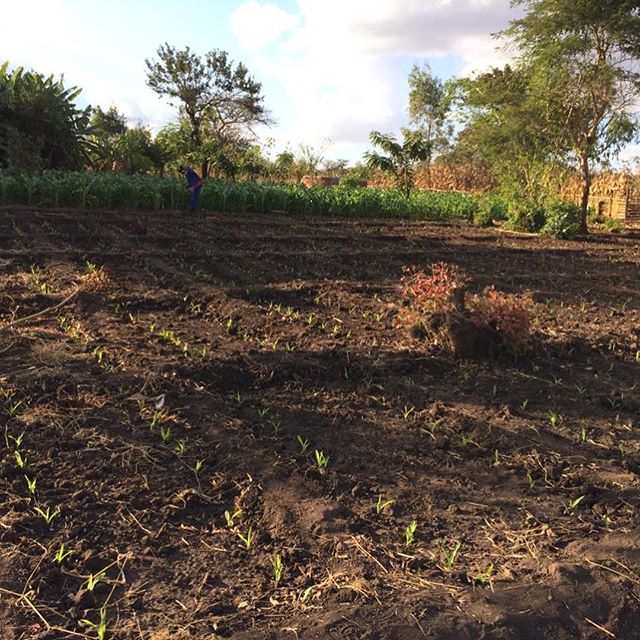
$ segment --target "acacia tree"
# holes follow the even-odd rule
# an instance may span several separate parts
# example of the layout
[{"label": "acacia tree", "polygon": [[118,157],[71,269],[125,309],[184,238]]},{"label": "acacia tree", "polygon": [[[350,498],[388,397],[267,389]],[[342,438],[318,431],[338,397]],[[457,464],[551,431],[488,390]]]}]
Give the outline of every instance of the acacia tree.
[{"label": "acacia tree", "polygon": [[409,99],[408,110],[411,122],[419,128],[428,144],[428,155],[425,161],[429,185],[431,187],[431,163],[433,154],[444,150],[448,147],[449,138],[452,134],[452,128],[446,123],[451,107],[451,103],[449,85],[433,75],[427,62],[421,69],[417,64],[413,66],[408,78],[409,90]]},{"label": "acacia tree", "polygon": [[364,159],[368,167],[390,173],[394,176],[397,185],[404,191],[405,196],[408,200],[413,184],[414,168],[417,163],[426,160],[429,156],[431,149],[431,143],[424,138],[422,132],[406,129],[402,129],[403,139],[402,143],[398,142],[393,136],[374,131],[370,132],[370,140],[374,147],[379,147],[385,155],[374,152],[365,152]]},{"label": "acacia tree", "polygon": [[[196,153],[202,154],[207,138],[213,136],[219,144],[231,144],[253,135],[255,126],[260,124],[269,125],[271,120],[263,102],[262,85],[253,78],[242,63],[234,64],[225,51],[215,50],[209,52],[202,58],[187,47],[181,50],[166,43],[157,49],[158,60],[146,59],[148,86],[161,96],[168,97],[173,105],[178,107],[189,123],[191,139]],[[203,177],[208,175],[211,158],[203,154],[201,165]]]},{"label": "acacia tree", "polygon": [[632,108],[640,93],[640,75],[637,70],[640,53],[640,11],[637,0],[513,0],[513,6],[526,6],[528,10],[524,17],[513,21],[505,33],[518,47],[521,64],[532,65],[539,70],[528,89],[544,99],[543,115],[556,129],[556,151],[575,163],[581,174],[583,183],[581,203],[582,216],[581,231],[587,231],[587,212],[594,164],[615,156],[621,148],[636,137],[638,123]]}]

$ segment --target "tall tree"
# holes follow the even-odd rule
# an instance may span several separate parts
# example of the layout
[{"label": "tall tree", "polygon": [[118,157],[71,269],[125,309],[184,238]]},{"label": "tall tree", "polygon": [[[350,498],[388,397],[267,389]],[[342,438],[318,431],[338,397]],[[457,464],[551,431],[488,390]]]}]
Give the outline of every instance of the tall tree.
[{"label": "tall tree", "polygon": [[431,186],[431,163],[433,155],[446,149],[452,132],[452,127],[447,124],[447,120],[451,107],[451,94],[449,90],[449,85],[433,75],[427,62],[421,69],[417,64],[413,66],[408,78],[409,88],[409,99],[408,110],[411,122],[421,130],[428,145],[428,155],[425,161],[429,184]]},{"label": "tall tree", "polygon": [[535,83],[528,89],[546,97],[546,118],[553,118],[558,127],[557,149],[573,159],[582,176],[583,185],[581,203],[583,232],[587,227],[587,211],[594,166],[597,162],[615,156],[624,145],[633,140],[637,133],[638,123],[632,108],[640,93],[640,73],[636,70],[640,55],[640,11],[637,0],[513,0],[512,5],[527,7],[526,16],[513,21],[505,33],[518,47],[521,63],[534,66],[543,72],[534,76]]},{"label": "tall tree", "polygon": [[564,160],[557,152],[558,138],[561,133],[560,119],[557,113],[551,117],[547,97],[543,92],[530,90],[537,84],[535,67],[522,65],[515,67],[508,65],[501,69],[495,68],[471,78],[464,78],[457,82],[458,102],[460,106],[457,116],[463,126],[452,155],[486,167],[497,180],[501,190],[508,197],[520,196],[534,201],[543,200],[551,194],[556,194],[563,179]]},{"label": "tall tree", "polygon": [[364,158],[368,167],[390,173],[394,176],[397,186],[401,188],[408,200],[413,184],[414,168],[417,163],[426,160],[430,152],[431,145],[424,137],[421,131],[413,131],[406,128],[402,130],[403,142],[398,142],[393,136],[375,131],[370,132],[370,140],[374,147],[379,147],[383,153],[371,152],[365,152]]},{"label": "tall tree", "polygon": [[[261,84],[250,75],[248,70],[242,63],[234,64],[226,51],[214,50],[205,54],[204,59],[188,48],[178,49],[166,43],[157,49],[158,60],[146,59],[147,83],[155,92],[164,97],[168,97],[173,105],[178,107],[189,123],[195,151],[202,152],[207,136],[213,136],[221,144],[228,144],[253,135],[255,126],[260,124],[269,125],[271,120],[265,107]],[[203,156],[201,169],[204,177],[209,174],[210,157]]]}]

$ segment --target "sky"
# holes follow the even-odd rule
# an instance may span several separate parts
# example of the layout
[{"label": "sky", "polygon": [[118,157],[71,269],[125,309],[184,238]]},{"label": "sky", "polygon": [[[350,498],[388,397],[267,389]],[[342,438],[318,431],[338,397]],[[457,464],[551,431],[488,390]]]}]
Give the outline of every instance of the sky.
[{"label": "sky", "polygon": [[[214,49],[227,50],[234,61],[242,61],[263,87],[265,103],[276,123],[271,128],[258,130],[263,143],[269,142],[272,155],[287,148],[298,153],[300,144],[308,145],[325,158],[358,161],[369,146],[368,135],[373,129],[396,135],[407,124],[408,75],[413,65],[430,64],[433,73],[442,79],[469,74],[506,63],[511,55],[492,35],[505,28],[517,15],[506,0],[47,0],[0,1],[5,26],[0,39],[0,60],[9,60],[12,67],[24,66],[45,74],[64,75],[65,85],[82,87],[82,101],[106,109],[113,104],[133,122],[148,125],[155,131],[176,118],[176,110],[146,86],[145,58],[155,58],[158,46],[164,42],[202,54]],[[10,30],[5,25],[21,25]]]}]

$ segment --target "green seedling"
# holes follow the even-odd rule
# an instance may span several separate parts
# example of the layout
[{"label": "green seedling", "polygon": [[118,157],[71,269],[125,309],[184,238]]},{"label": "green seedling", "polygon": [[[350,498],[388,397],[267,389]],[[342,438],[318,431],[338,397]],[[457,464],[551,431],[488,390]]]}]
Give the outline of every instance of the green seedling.
[{"label": "green seedling", "polygon": [[274,574],[274,578],[275,586],[277,587],[282,578],[283,573],[284,569],[284,565],[280,554],[276,554],[276,555],[272,557],[272,563]]},{"label": "green seedling", "polygon": [[407,526],[404,533],[405,537],[405,546],[407,547],[411,545],[415,542],[415,533],[417,529],[417,522],[414,520],[411,524]]},{"label": "green seedling", "polygon": [[481,586],[485,586],[491,583],[491,578],[495,572],[495,568],[492,563],[488,565],[487,570],[478,573],[470,577],[474,584],[477,584]]},{"label": "green seedling", "polygon": [[179,439],[175,449],[178,454],[179,455],[183,455],[186,453],[187,447],[186,440],[182,439]]},{"label": "green seedling", "polygon": [[296,435],[296,439],[299,444],[301,448],[301,453],[304,454],[310,445],[309,440],[301,435]]},{"label": "green seedling", "polygon": [[269,413],[270,409],[268,408],[261,408],[257,410],[257,413],[260,418],[265,418]]},{"label": "green seedling", "polygon": [[396,502],[392,499],[384,501],[382,495],[380,494],[377,501],[376,506],[376,512],[379,516],[382,513],[385,508],[390,506]]},{"label": "green seedling", "polygon": [[57,564],[61,564],[67,557],[74,553],[72,550],[65,551],[65,545],[61,544],[54,558],[54,559]]},{"label": "green seedling", "polygon": [[370,391],[374,383],[372,379],[366,379],[362,381],[367,391]]},{"label": "green seedling", "polygon": [[36,490],[37,480],[35,477],[32,481],[28,476],[25,475],[24,477],[27,483],[27,488],[29,492],[32,496],[35,496]]},{"label": "green seedling", "polygon": [[160,432],[163,443],[166,444],[170,441],[171,437],[171,431],[170,427],[166,426],[168,427],[161,427]]},{"label": "green seedling", "polygon": [[197,460],[194,466],[194,471],[196,475],[201,471],[203,464],[204,461],[202,460]]},{"label": "green seedling", "polygon": [[315,449],[315,457],[318,468],[323,474],[326,469],[329,462],[329,457],[325,456],[324,452]]},{"label": "green seedling", "polygon": [[41,517],[48,527],[52,523],[53,519],[59,515],[60,511],[57,508],[53,513],[48,506],[45,512],[41,507],[35,507],[34,509],[35,513]]},{"label": "green seedling", "polygon": [[22,456],[20,452],[16,450],[14,453],[16,461],[17,464],[20,469],[24,469],[27,465],[27,458]]},{"label": "green seedling", "polygon": [[530,491],[532,490],[535,484],[535,481],[532,476],[530,472],[528,472],[526,477],[528,482],[528,486]]},{"label": "green seedling", "polygon": [[549,414],[549,421],[552,428],[554,428],[558,425],[559,418],[558,414],[552,412],[552,413]]},{"label": "green seedling", "polygon": [[575,387],[579,395],[583,395],[585,393],[586,389],[578,382],[579,383],[576,383]]},{"label": "green seedling", "polygon": [[500,454],[498,449],[497,448],[494,452],[494,456],[493,467],[495,467],[495,468],[499,467],[501,463],[500,458]]},{"label": "green seedling", "polygon": [[583,446],[586,444],[587,440],[587,432],[585,428],[583,427],[582,426],[580,437],[580,441]]},{"label": "green seedling", "polygon": [[10,435],[7,437],[14,442],[16,448],[20,448],[22,444],[24,438],[25,432],[22,432],[19,436],[15,437]]},{"label": "green seedling", "polygon": [[227,510],[224,514],[226,522],[228,528],[233,528],[235,523],[235,519],[239,517],[242,513],[242,509],[241,511],[240,509],[231,514],[231,512]]},{"label": "green seedling", "polygon": [[603,528],[607,529],[611,529],[610,528],[613,522],[611,518],[606,514],[601,515],[601,521]]},{"label": "green seedling", "polygon": [[22,399],[21,400],[14,403],[9,404],[9,406],[5,408],[5,413],[10,417],[15,417],[19,408],[23,403]]},{"label": "green seedling", "polygon": [[97,265],[91,261],[87,259],[85,261],[85,265],[87,269],[88,272],[92,274],[96,272],[97,268]]},{"label": "green seedling", "polygon": [[468,436],[462,433],[461,438],[461,445],[464,449],[465,448],[470,444],[475,444],[471,436]]},{"label": "green seedling", "polygon": [[232,395],[232,397],[236,402],[236,403],[240,405],[243,403],[243,399],[239,390]]},{"label": "green seedling", "polygon": [[462,544],[459,540],[449,552],[445,554],[443,558],[443,562],[445,567],[450,570],[453,566],[459,554]]},{"label": "green seedling", "polygon": [[521,403],[520,408],[522,411],[526,411],[529,401],[530,400],[526,399]]},{"label": "green seedling", "polygon": [[583,495],[571,500],[570,499],[564,509],[564,513],[568,515],[572,514],[581,502],[585,499],[586,495]]},{"label": "green seedling", "polygon": [[106,578],[106,572],[103,571],[97,574],[91,574],[87,580],[86,585],[87,590],[91,592],[95,589],[95,587],[98,583]]},{"label": "green seedling", "polygon": [[149,429],[152,433],[155,429],[163,415],[163,412],[160,410],[156,410],[153,415],[151,420],[149,423]]},{"label": "green seedling", "polygon": [[271,421],[272,426],[273,428],[273,432],[274,436],[278,436],[281,432],[282,431],[282,427],[280,421]]},{"label": "green seedling", "polygon": [[244,535],[238,531],[236,533],[244,545],[247,550],[249,550],[252,544],[255,537],[255,533],[253,532],[252,527],[250,527],[246,535]]},{"label": "green seedling", "polygon": [[103,640],[106,638],[107,628],[107,615],[106,608],[102,608],[100,611],[100,620],[98,623],[94,623],[87,619],[82,619],[81,623],[95,630],[96,632],[96,636],[98,640]]},{"label": "green seedling", "polygon": [[497,396],[498,390],[497,385],[495,384],[493,384],[492,389],[492,396],[495,397]]},{"label": "green seedling", "polygon": [[402,413],[404,420],[408,420],[411,415],[415,412],[415,407],[412,405],[405,405],[402,410]]}]

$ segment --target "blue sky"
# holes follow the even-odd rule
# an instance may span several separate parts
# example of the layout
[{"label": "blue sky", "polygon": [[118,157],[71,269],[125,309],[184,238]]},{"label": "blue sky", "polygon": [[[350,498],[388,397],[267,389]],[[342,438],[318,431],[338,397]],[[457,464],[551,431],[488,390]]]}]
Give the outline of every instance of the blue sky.
[{"label": "blue sky", "polygon": [[413,63],[429,62],[436,75],[446,78],[505,63],[509,56],[490,35],[504,28],[515,15],[507,0],[127,0],[24,0],[20,3],[3,3],[4,25],[21,25],[3,32],[0,42],[0,58],[44,73],[63,74],[67,84],[82,87],[84,101],[107,108],[113,103],[132,120],[156,128],[175,119],[175,110],[145,85],[145,58],[154,57],[158,46],[165,41],[180,48],[187,45],[200,54],[212,49],[226,49],[234,60],[244,62],[263,85],[266,103],[277,123],[272,129],[259,131],[263,141],[273,138],[272,153],[288,147],[297,152],[300,144],[310,145],[328,159],[358,160],[368,145],[368,132],[374,129],[396,134],[406,123],[407,77]]}]

